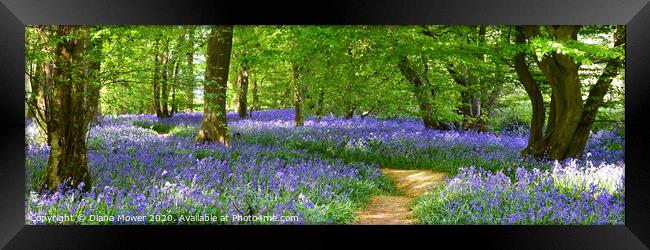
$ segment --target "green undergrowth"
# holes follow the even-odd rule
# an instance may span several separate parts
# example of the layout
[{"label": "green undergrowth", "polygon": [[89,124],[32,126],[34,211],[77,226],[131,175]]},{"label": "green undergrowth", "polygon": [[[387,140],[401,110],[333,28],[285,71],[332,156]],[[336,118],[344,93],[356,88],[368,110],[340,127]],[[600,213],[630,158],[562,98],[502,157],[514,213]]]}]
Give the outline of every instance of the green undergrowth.
[{"label": "green undergrowth", "polygon": [[245,134],[241,139],[247,143],[255,143],[263,145],[282,145],[289,148],[304,150],[310,154],[318,155],[324,158],[340,159],[346,162],[359,162],[372,163],[397,169],[421,169],[448,173],[452,176],[457,174],[461,167],[473,166],[495,172],[502,171],[507,175],[513,177],[514,171],[517,167],[545,169],[549,166],[544,163],[522,159],[518,157],[510,159],[503,157],[499,158],[487,159],[479,155],[471,155],[472,150],[461,146],[440,148],[436,147],[428,147],[420,148],[406,145],[410,142],[405,141],[403,147],[411,148],[406,152],[395,153],[394,149],[388,145],[379,143],[369,144],[367,148],[354,148],[337,145],[330,141],[303,141],[295,139],[285,139],[272,135],[251,135]]},{"label": "green undergrowth", "polygon": [[136,121],[132,122],[132,125],[137,126],[143,128],[152,130],[159,134],[166,134],[170,132],[174,127],[173,125],[165,124],[166,123],[154,122],[155,123],[140,121]]}]

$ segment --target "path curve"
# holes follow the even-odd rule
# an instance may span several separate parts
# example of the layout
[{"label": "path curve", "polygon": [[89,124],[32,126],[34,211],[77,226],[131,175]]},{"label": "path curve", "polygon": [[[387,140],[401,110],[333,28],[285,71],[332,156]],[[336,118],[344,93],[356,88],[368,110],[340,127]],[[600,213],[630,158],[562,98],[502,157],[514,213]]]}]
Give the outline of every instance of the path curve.
[{"label": "path curve", "polygon": [[371,197],[367,207],[363,210],[356,213],[360,218],[355,224],[368,225],[399,225],[412,224],[416,221],[411,216],[412,212],[408,206],[415,197],[425,194],[430,188],[444,180],[447,174],[425,170],[409,170],[382,168],[381,172],[388,177],[395,183],[397,187],[403,194],[398,196],[378,195]]}]

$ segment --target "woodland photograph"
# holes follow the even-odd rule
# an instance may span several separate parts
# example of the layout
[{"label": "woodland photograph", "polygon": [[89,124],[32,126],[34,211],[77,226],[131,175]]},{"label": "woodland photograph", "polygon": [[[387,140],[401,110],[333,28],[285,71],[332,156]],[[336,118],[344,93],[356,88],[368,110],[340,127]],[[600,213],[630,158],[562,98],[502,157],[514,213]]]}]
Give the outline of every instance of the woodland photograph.
[{"label": "woodland photograph", "polygon": [[605,25],[390,25],[301,26],[297,25],[98,25],[25,25],[25,224],[137,225],[234,224],[254,225],[305,224],[388,225],[419,224],[456,225],[564,225],[625,224],[625,26]]}]

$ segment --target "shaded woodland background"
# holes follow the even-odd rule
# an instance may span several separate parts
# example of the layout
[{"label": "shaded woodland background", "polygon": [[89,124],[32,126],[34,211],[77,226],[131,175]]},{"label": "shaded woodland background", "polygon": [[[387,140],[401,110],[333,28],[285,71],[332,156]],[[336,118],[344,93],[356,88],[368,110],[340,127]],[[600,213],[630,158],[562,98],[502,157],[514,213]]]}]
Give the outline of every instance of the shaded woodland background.
[{"label": "shaded woodland background", "polygon": [[230,136],[226,124],[226,111],[237,111],[240,118],[254,117],[258,110],[292,108],[296,127],[302,126],[306,116],[321,117],[332,114],[348,119],[356,116],[386,119],[410,116],[419,117],[427,128],[439,130],[463,130],[499,132],[518,129],[529,131],[528,146],[522,149],[522,155],[543,159],[581,158],[590,132],[605,129],[624,133],[624,26],[449,26],[433,25],[429,26],[83,26],[31,26],[26,28],[26,118],[35,120],[52,152],[43,185],[55,186],[67,178],[90,183],[85,157],[87,133],[102,115],[153,113],[160,117],[171,117],[180,112],[206,112],[196,141],[220,141],[228,144]]}]

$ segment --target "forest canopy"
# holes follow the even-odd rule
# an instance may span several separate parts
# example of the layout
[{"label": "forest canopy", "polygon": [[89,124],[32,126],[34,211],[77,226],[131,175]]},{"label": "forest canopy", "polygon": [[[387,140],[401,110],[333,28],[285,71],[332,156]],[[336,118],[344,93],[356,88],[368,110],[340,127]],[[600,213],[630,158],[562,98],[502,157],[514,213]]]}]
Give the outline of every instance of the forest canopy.
[{"label": "forest canopy", "polygon": [[[524,51],[526,64],[539,84],[548,110],[551,88],[548,80],[532,58],[552,53],[570,56],[579,66],[580,89],[584,100],[602,72],[608,60],[613,58],[624,59],[624,49],[619,46],[614,47],[616,26],[582,26],[577,32],[577,39],[562,40],[547,33],[545,27],[522,44],[517,42],[516,26],[439,26],[234,26],[226,110],[248,109],[245,114],[254,110],[293,107],[297,89],[293,86],[294,66],[299,67],[305,114],[320,116],[332,114],[350,117],[356,114],[369,114],[381,118],[404,116],[420,116],[418,92],[431,92],[425,98],[430,105],[432,119],[448,123],[479,120],[493,131],[512,123],[527,124],[531,115],[529,101],[517,76],[514,56]],[[163,117],[178,112],[203,111],[202,83],[204,79],[208,37],[211,29],[207,26],[88,26],[89,41],[97,41],[97,48],[93,55],[101,64],[96,84],[101,86],[98,108],[102,114],[138,114],[160,112]],[[43,79],[43,64],[53,60],[53,48],[66,37],[58,36],[51,26],[34,26],[26,28],[26,76]],[[609,90],[601,108],[613,111],[602,115],[601,121],[621,121],[624,87],[620,72]],[[159,82],[159,94],[152,92],[152,82]],[[410,77],[423,81],[417,88]]]}]

